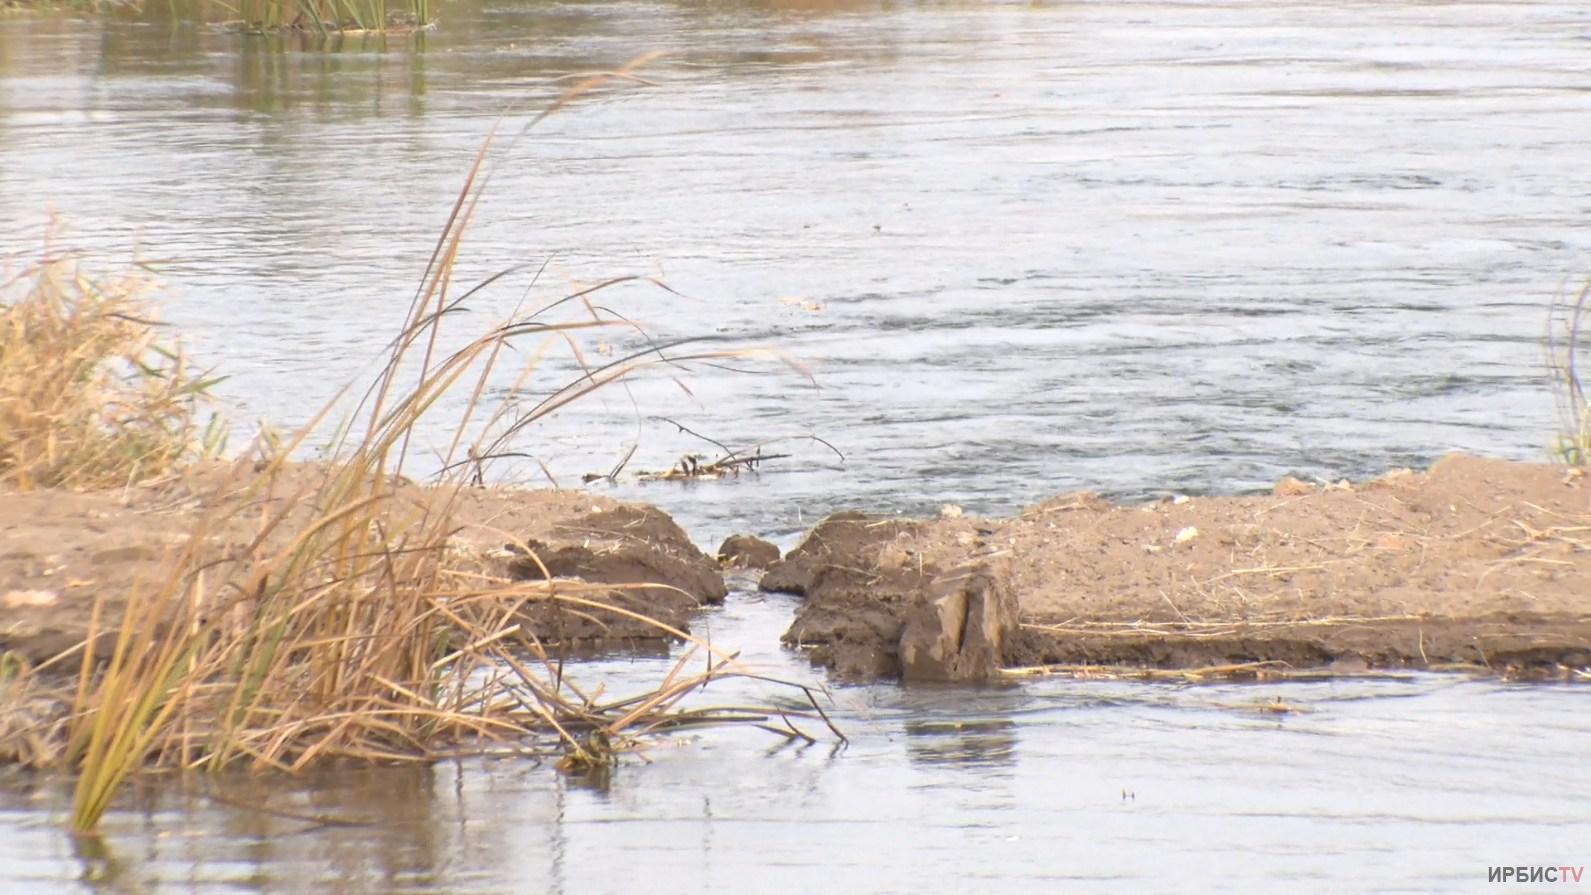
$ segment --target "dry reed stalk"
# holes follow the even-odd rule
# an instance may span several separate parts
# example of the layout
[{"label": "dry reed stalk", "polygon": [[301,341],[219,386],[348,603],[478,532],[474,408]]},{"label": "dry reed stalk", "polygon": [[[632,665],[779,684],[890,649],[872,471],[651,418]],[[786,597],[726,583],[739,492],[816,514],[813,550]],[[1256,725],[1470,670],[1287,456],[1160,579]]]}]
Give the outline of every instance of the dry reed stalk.
[{"label": "dry reed stalk", "polygon": [[1591,465],[1591,406],[1582,365],[1591,343],[1587,325],[1591,309],[1591,281],[1571,297],[1554,303],[1550,311],[1547,330],[1547,362],[1560,415],[1560,431],[1552,452],[1560,461],[1577,466]]},{"label": "dry reed stalk", "polygon": [[1135,637],[1148,636],[1167,639],[1204,639],[1266,631],[1327,627],[1354,627],[1387,623],[1426,620],[1420,615],[1390,615],[1386,616],[1335,616],[1290,620],[1257,620],[1208,622],[1187,620],[1167,623],[1142,621],[1111,622],[1107,621],[1077,621],[1060,624],[1025,623],[1020,627],[1052,634],[1107,637]]},{"label": "dry reed stalk", "polygon": [[152,282],[141,274],[110,278],[90,278],[70,255],[56,253],[46,244],[42,257],[0,284],[0,484],[26,489],[57,486],[79,489],[124,486],[164,475],[186,462],[220,449],[226,431],[216,416],[205,429],[197,425],[197,412],[215,380],[193,371],[178,341],[162,339],[146,298]]},{"label": "dry reed stalk", "polygon": [[[484,462],[553,411],[651,367],[746,356],[734,350],[671,354],[677,344],[659,345],[593,369],[517,414],[511,392],[481,426],[475,423],[488,380],[506,344],[526,337],[557,339],[591,328],[633,324],[605,319],[550,322],[541,317],[577,295],[505,322],[452,353],[443,354],[438,329],[464,299],[448,297],[462,239],[486,181],[488,140],[466,177],[384,368],[359,406],[366,423],[357,439],[342,431],[316,481],[279,500],[288,460],[330,411],[331,403],[265,463],[237,462],[209,508],[171,559],[166,579],[129,598],[112,655],[103,662],[85,649],[67,756],[81,771],[72,825],[91,831],[126,777],[149,764],[216,770],[238,764],[293,773],[324,760],[428,761],[444,754],[511,749],[556,736],[571,768],[602,766],[649,734],[682,725],[764,721],[781,710],[683,708],[685,698],[715,680],[741,673],[730,657],[656,620],[594,599],[615,587],[566,580],[522,581],[454,574],[447,564],[453,504]],[[687,653],[660,685],[645,693],[602,704],[584,695],[515,619],[519,608],[537,601],[624,614],[692,643],[710,657],[703,671],[685,676]],[[445,395],[474,378],[455,436],[442,459],[444,477],[418,500],[402,495],[402,474],[415,428]],[[246,514],[259,516],[252,542],[230,550],[217,548],[213,534]],[[530,123],[605,81],[601,77],[583,80]],[[517,379],[529,381],[535,361]]]},{"label": "dry reed stalk", "polygon": [[1317,674],[1311,671],[1296,672],[1287,663],[1277,660],[1270,660],[1183,669],[1161,669],[1079,664],[1059,664],[1019,667],[1002,669],[1001,675],[1013,679],[1050,676],[1065,676],[1080,679],[1173,681],[1196,683],[1216,680],[1253,679]]}]

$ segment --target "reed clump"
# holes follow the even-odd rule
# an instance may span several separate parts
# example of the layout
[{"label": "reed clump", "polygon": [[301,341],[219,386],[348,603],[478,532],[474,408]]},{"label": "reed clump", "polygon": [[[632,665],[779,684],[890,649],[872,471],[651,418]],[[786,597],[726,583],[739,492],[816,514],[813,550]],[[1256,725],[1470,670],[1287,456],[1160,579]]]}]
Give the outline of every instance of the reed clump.
[{"label": "reed clump", "polygon": [[[138,583],[118,610],[102,595],[81,645],[35,668],[18,653],[0,654],[0,762],[79,771],[73,826],[91,831],[127,777],[149,768],[218,770],[235,766],[293,772],[327,760],[428,761],[447,755],[505,750],[554,756],[570,771],[606,767],[650,734],[701,724],[750,722],[790,738],[809,739],[794,719],[823,717],[820,709],[690,706],[693,695],[712,680],[739,674],[734,662],[668,625],[611,603],[615,586],[543,575],[527,581],[476,562],[460,535],[453,510],[464,489],[475,487],[490,450],[558,408],[658,362],[676,368],[691,358],[659,351],[592,368],[532,403],[511,391],[466,446],[461,436],[438,483],[418,487],[401,475],[408,442],[421,418],[461,382],[472,386],[457,431],[468,432],[497,359],[510,340],[528,335],[560,340],[593,321],[540,322],[540,312],[506,322],[445,357],[433,355],[436,328],[458,304],[445,297],[457,236],[440,251],[427,285],[369,398],[362,432],[347,426],[324,464],[289,461],[320,420],[227,466],[199,465],[178,480],[200,509],[156,578]],[[575,613],[619,613],[692,645],[657,686],[624,696],[578,686],[558,655],[521,623],[532,604],[554,604]],[[533,549],[505,530],[515,558],[536,561]],[[10,590],[5,604],[58,595]],[[531,379],[533,359],[518,380]]]},{"label": "reed clump", "polygon": [[[506,322],[446,357],[433,356],[435,328],[444,320],[454,240],[442,250],[420,301],[367,401],[363,432],[342,437],[323,466],[288,463],[319,418],[263,460],[235,462],[202,502],[208,507],[170,558],[164,576],[131,594],[119,620],[96,618],[81,650],[62,764],[79,769],[73,825],[91,831],[126,778],[147,767],[216,770],[238,766],[291,773],[328,760],[399,762],[486,751],[546,751],[549,737],[571,770],[603,766],[648,735],[686,725],[745,721],[760,724],[815,713],[751,708],[688,708],[683,703],[710,681],[739,673],[732,658],[697,643],[655,689],[615,698],[578,686],[557,655],[521,624],[524,609],[535,602],[628,615],[680,640],[686,633],[600,599],[618,586],[545,576],[530,581],[484,572],[457,557],[453,507],[497,446],[556,409],[654,364],[733,356],[730,352],[626,358],[585,374],[532,403],[511,395],[477,427],[473,422],[497,359],[510,340],[528,335],[559,339],[594,322],[544,323],[527,317]],[[463,385],[471,394],[455,432],[477,432],[467,444],[461,434],[447,455],[441,480],[421,489],[403,476],[407,444],[420,420],[450,391]],[[240,519],[255,519],[252,537],[228,540]],[[535,556],[520,542],[516,554]]]},{"label": "reed clump", "polygon": [[46,253],[43,258],[0,284],[0,486],[90,488],[126,485],[167,474],[184,463],[219,451],[226,434],[217,415],[202,427],[198,419],[214,380],[193,368],[177,339],[164,338],[147,300],[151,281],[140,273],[100,278],[88,275],[71,256]]},{"label": "reed clump", "polygon": [[[587,298],[623,278],[559,298],[538,310],[505,320],[451,353],[442,350],[441,326],[496,277],[457,296],[450,293],[463,235],[480,196],[485,147],[460,192],[383,368],[319,466],[289,463],[333,405],[283,443],[232,465],[201,503],[205,508],[158,578],[130,595],[118,621],[96,615],[78,655],[64,747],[53,761],[79,770],[72,822],[77,830],[92,831],[127,777],[149,767],[215,771],[236,766],[293,773],[324,761],[422,762],[460,753],[554,750],[568,770],[601,769],[654,733],[702,724],[749,722],[790,739],[810,739],[795,720],[826,719],[810,691],[801,705],[701,707],[690,701],[708,682],[742,673],[728,656],[660,622],[597,598],[616,587],[544,575],[521,581],[458,562],[454,508],[465,488],[478,486],[482,468],[548,414],[658,364],[676,374],[692,362],[745,357],[737,351],[676,352],[678,345],[659,345],[582,370],[577,378],[532,396],[527,390],[549,345],[570,344],[581,329],[636,325],[604,311]],[[641,693],[613,697],[575,684],[559,657],[520,622],[524,608],[550,602],[574,612],[619,612],[693,644],[660,683]],[[465,395],[434,484],[420,489],[405,480],[405,465],[417,426],[455,392]],[[523,368],[501,378],[495,370],[514,342],[538,339]],[[604,75],[573,86],[552,109],[607,79]],[[529,546],[503,531],[517,555],[535,558]],[[248,538],[228,537],[242,519],[253,520]],[[500,396],[490,409],[481,404],[486,393]]]}]

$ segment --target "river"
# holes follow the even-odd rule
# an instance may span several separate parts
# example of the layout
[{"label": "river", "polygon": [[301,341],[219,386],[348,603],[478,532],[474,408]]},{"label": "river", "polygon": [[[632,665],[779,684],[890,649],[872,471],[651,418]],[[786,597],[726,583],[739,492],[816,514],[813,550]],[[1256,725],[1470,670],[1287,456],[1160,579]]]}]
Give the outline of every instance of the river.
[{"label": "river", "polygon": [[[450,332],[467,338],[518,307],[614,276],[646,275],[600,298],[660,338],[778,350],[811,376],[769,359],[659,371],[537,424],[495,475],[576,487],[585,472],[665,468],[686,452],[717,452],[676,423],[724,444],[786,454],[753,476],[681,487],[624,480],[601,491],[663,505],[706,547],[739,530],[789,543],[830,509],[1007,511],[1057,492],[1088,488],[1122,498],[1264,489],[1284,473],[1332,479],[1427,463],[1449,449],[1541,459],[1557,423],[1542,347],[1548,308],[1590,271],[1591,9],[1573,2],[867,2],[800,0],[515,3],[456,0],[431,35],[318,44],[241,37],[196,26],[165,8],[93,18],[12,16],[0,20],[0,252],[35,255],[50,214],[104,271],[142,256],[165,282],[164,315],[228,378],[218,389],[239,421],[303,422],[346,383],[364,381],[402,318],[454,195],[493,123],[512,138],[575,72],[617,68],[643,52],[664,51],[640,72],[649,82],[593,95],[499,145],[459,268],[461,283],[527,264],[471,301]],[[1047,681],[985,691],[844,687],[834,694],[850,747],[780,750],[748,731],[708,733],[591,782],[506,760],[226,785],[221,796],[170,781],[140,789],[106,819],[110,857],[80,854],[59,828],[66,793],[57,784],[18,781],[0,792],[0,875],[31,891],[701,891],[1139,890],[1448,891],[1482,887],[1491,864],[1586,864],[1591,776],[1580,753],[1591,727],[1584,690],[1417,676],[1394,680],[1197,688]],[[775,645],[790,606],[740,591],[700,624],[777,674],[817,679]],[[666,659],[614,659],[585,671],[638,685],[663,673]],[[600,360],[646,343],[618,328],[587,343]],[[532,382],[540,389],[576,373],[557,351]],[[249,803],[347,820],[319,825],[251,810]],[[1305,711],[1277,717],[1254,709],[1277,696]],[[428,432],[443,445],[448,406]]]}]

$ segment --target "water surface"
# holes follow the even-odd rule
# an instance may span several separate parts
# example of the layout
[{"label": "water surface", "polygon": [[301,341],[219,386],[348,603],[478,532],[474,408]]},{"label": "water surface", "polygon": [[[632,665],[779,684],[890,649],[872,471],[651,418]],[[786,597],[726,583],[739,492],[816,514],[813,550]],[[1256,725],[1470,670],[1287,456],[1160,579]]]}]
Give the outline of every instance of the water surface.
[{"label": "water surface", "polygon": [[[646,71],[658,83],[561,113],[503,154],[466,251],[465,280],[519,263],[550,264],[531,300],[620,274],[660,274],[683,298],[638,285],[603,299],[664,337],[715,336],[737,345],[771,344],[811,365],[820,389],[791,374],[748,376],[696,370],[685,393],[665,376],[573,411],[518,443],[566,481],[610,468],[640,434],[635,468],[665,468],[685,451],[713,448],[654,418],[663,415],[732,446],[815,432],[845,452],[846,464],[808,443],[757,481],[684,493],[625,490],[689,515],[705,540],[740,526],[789,534],[838,503],[920,510],[948,500],[993,512],[1079,486],[1123,495],[1260,488],[1287,472],[1359,476],[1459,449],[1540,458],[1555,424],[1541,344],[1547,304],[1585,270],[1591,189],[1582,166],[1591,77],[1591,12],[1574,3],[921,3],[459,3],[447,5],[435,35],[322,49],[214,34],[180,22],[9,21],[0,33],[0,214],[8,247],[27,248],[51,208],[108,264],[136,248],[163,265],[173,296],[167,311],[231,377],[224,390],[246,419],[304,420],[344,382],[361,381],[402,316],[449,203],[484,136],[504,111],[512,132],[554,92],[553,75],[617,66],[645,49],[670,52]],[[526,300],[527,274],[476,299],[454,333],[469,336]],[[540,468],[524,460],[499,475],[535,479]]]},{"label": "water surface", "polygon": [[[1591,772],[1581,754],[1591,730],[1584,687],[1515,686],[1428,675],[1396,679],[1273,685],[1176,686],[1051,680],[998,689],[857,687],[835,690],[834,719],[852,743],[792,747],[758,730],[711,731],[659,745],[605,777],[568,777],[521,759],[452,761],[427,769],[337,771],[288,782],[240,775],[143,786],[104,822],[111,856],[79,853],[61,829],[70,808],[65,786],[0,788],[0,875],[28,891],[65,891],[69,881],[91,872],[102,891],[237,892],[603,893],[732,891],[783,892],[1052,891],[1454,892],[1484,889],[1487,866],[1583,864],[1591,830]],[[773,647],[789,598],[736,592],[707,625],[716,642],[748,643],[747,660],[762,669],[800,680],[811,674]],[[670,660],[615,661],[582,671],[620,689],[662,679]],[[785,697],[766,687],[730,686],[703,695],[708,704]],[[1282,716],[1261,710],[1278,700],[1295,710]]]}]

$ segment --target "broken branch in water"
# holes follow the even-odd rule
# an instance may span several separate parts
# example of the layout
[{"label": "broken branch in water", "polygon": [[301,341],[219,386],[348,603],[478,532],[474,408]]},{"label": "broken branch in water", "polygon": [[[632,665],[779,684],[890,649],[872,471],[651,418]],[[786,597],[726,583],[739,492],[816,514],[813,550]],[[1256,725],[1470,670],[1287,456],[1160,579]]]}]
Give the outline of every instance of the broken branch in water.
[{"label": "broken branch in water", "polygon": [[729,478],[738,476],[743,471],[755,471],[760,463],[766,460],[789,458],[790,454],[764,454],[759,453],[746,456],[721,458],[709,462],[705,456],[698,454],[684,454],[676,465],[663,472],[642,471],[636,475],[641,481],[667,481]]},{"label": "broken branch in water", "polygon": [[[684,454],[676,465],[663,472],[640,471],[638,478],[644,481],[669,481],[725,478],[738,476],[741,472],[755,471],[762,461],[792,457],[787,453],[764,453],[765,448],[780,441],[796,439],[814,441],[826,447],[844,462],[845,456],[832,443],[816,435],[795,436],[758,444],[748,448],[733,450],[722,442],[695,431],[673,419],[665,417],[655,418],[672,425],[680,432],[710,443],[724,453],[716,459],[710,460],[704,455],[693,453]],[[589,473],[583,479],[588,482],[605,477]]]}]

